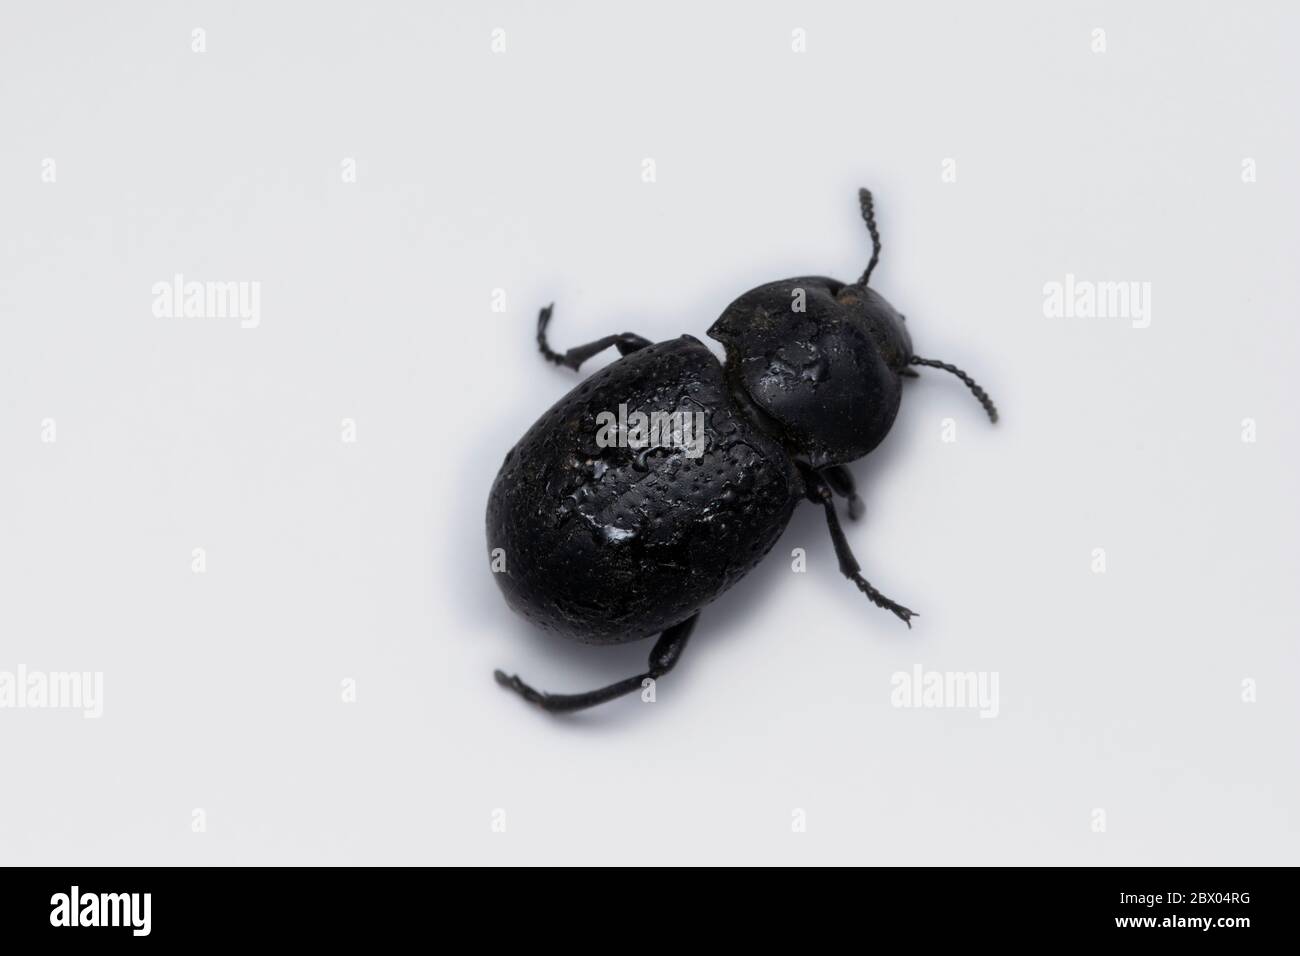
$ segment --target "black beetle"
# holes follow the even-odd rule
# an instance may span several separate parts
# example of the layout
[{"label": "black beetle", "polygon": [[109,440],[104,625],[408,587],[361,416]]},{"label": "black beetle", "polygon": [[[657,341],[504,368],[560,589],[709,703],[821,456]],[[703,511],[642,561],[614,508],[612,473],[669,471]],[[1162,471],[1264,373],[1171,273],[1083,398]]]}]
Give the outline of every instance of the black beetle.
[{"label": "black beetle", "polygon": [[788,279],[756,287],[731,303],[706,334],[724,345],[726,365],[691,334],[656,344],[634,333],[614,334],[557,354],[545,338],[552,305],[540,312],[536,339],[544,358],[577,371],[582,362],[613,345],[622,357],[577,386],[542,416],[507,455],[490,492],[486,518],[488,550],[503,565],[495,576],[510,606],[541,627],[586,644],[615,644],[658,636],[645,673],[581,695],[549,695],[497,670],[495,680],[550,712],[579,710],[636,690],[674,668],[702,609],[750,571],[777,542],[799,500],[822,504],[841,572],[876,604],[909,623],[914,612],[884,596],[862,576],[836,516],[833,494],[847,498],[853,519],[862,511],[847,465],[881,443],[896,419],[904,377],[915,377],[914,366],[937,367],[961,377],[996,423],[997,410],[983,389],[953,365],[916,356],[903,317],[868,285],[882,248],[869,190],[858,192],[873,250],[863,276],[850,286],[824,276]]}]

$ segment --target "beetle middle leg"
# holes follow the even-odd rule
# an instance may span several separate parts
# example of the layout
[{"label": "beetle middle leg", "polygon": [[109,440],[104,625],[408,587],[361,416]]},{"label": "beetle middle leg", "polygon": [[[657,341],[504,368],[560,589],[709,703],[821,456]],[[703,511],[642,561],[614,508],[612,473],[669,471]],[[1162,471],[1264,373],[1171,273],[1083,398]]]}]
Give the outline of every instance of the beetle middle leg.
[{"label": "beetle middle leg", "polygon": [[499,669],[493,673],[497,683],[516,692],[525,699],[549,712],[571,712],[588,708],[641,689],[645,680],[656,680],[672,670],[680,658],[698,618],[698,613],[686,620],[663,631],[650,652],[647,671],[599,689],[583,693],[569,695],[551,694],[539,691],[524,682],[516,675],[508,675]]},{"label": "beetle middle leg", "polygon": [[627,332],[609,335],[589,343],[573,347],[562,353],[557,352],[549,347],[546,332],[554,307],[553,303],[540,310],[537,329],[537,342],[542,355],[549,361],[572,369],[576,371],[585,360],[612,346],[617,347],[620,355],[625,356],[654,343],[642,336]]},{"label": "beetle middle leg", "polygon": [[818,472],[809,467],[800,465],[806,487],[806,494],[809,500],[823,505],[834,548],[841,573],[856,584],[859,589],[876,605],[892,612],[911,628],[910,620],[916,613],[883,595],[860,574],[860,566],[853,555],[836,513],[831,484]]},{"label": "beetle middle leg", "polygon": [[855,521],[863,515],[864,508],[861,498],[857,495],[855,482],[851,473],[845,465],[835,465],[821,469],[820,474],[830,486],[833,492],[847,499],[850,519]]}]

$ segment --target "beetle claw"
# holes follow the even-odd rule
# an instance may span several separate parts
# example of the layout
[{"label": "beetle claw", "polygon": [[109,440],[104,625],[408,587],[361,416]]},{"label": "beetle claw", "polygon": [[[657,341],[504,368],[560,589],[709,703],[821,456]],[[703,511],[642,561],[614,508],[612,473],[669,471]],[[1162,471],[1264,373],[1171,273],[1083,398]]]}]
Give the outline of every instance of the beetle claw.
[{"label": "beetle claw", "polygon": [[514,691],[529,701],[535,703],[542,703],[544,695],[522,681],[518,675],[509,675],[498,669],[494,671],[494,678],[498,684]]},{"label": "beetle claw", "polygon": [[887,598],[859,574],[854,574],[853,579],[860,589],[875,605],[891,612],[901,620],[911,629],[911,617],[921,616],[916,612]]}]

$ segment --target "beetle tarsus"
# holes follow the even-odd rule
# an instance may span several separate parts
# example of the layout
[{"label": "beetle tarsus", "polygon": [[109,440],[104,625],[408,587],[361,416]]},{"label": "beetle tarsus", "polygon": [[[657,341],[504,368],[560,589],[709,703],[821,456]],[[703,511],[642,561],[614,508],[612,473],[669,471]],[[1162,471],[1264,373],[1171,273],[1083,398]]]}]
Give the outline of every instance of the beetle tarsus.
[{"label": "beetle tarsus", "polygon": [[518,675],[509,675],[498,669],[494,671],[494,678],[499,685],[513,690],[525,699],[538,704],[542,704],[546,696],[525,683]]},{"label": "beetle tarsus", "polygon": [[549,345],[546,330],[553,313],[554,303],[551,303],[541,309],[539,313],[537,327],[537,343],[542,354],[548,361],[577,370],[577,364],[571,364],[566,355],[554,351]]},{"label": "beetle tarsus", "polygon": [[498,684],[514,691],[528,701],[548,712],[559,713],[582,710],[640,690],[647,679],[656,680],[672,670],[679,660],[699,615],[695,615],[667,629],[661,634],[650,653],[648,671],[590,692],[569,695],[551,694],[539,691],[524,682],[516,675],[508,675],[499,669],[493,672]]},{"label": "beetle tarsus", "polygon": [[859,573],[854,573],[850,577],[862,592],[877,606],[892,612],[911,628],[911,618],[921,615],[884,596]]},{"label": "beetle tarsus", "polygon": [[806,485],[806,496],[812,501],[823,505],[834,548],[841,573],[855,584],[875,605],[891,612],[911,628],[911,618],[919,614],[885,596],[861,575],[861,569],[852,552],[839,521],[835,508],[832,485],[821,473],[803,465],[801,469]]},{"label": "beetle tarsus", "polygon": [[585,360],[612,346],[617,348],[622,357],[654,343],[642,336],[627,332],[609,335],[589,343],[571,348],[563,353],[556,352],[549,346],[546,331],[554,309],[553,302],[540,310],[537,328],[537,343],[542,354],[548,361],[577,371]]}]

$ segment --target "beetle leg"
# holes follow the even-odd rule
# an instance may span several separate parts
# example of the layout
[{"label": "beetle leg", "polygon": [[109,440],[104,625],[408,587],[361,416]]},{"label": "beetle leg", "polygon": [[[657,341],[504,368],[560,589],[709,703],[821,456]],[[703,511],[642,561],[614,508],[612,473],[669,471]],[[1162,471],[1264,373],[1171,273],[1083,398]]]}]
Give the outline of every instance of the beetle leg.
[{"label": "beetle leg", "polygon": [[624,356],[652,344],[650,340],[632,333],[622,333],[609,335],[589,343],[571,348],[561,354],[551,349],[547,341],[546,330],[554,307],[553,303],[540,310],[537,329],[537,341],[541,352],[546,359],[556,364],[565,366],[576,371],[585,360],[612,346],[617,347],[620,355]]},{"label": "beetle leg", "polygon": [[809,500],[823,505],[841,573],[856,584],[859,589],[876,605],[892,612],[911,628],[910,620],[916,613],[884,596],[861,575],[859,565],[853,555],[836,514],[831,486],[818,472],[804,465],[802,469]]},{"label": "beetle leg", "polygon": [[550,694],[536,690],[515,675],[511,676],[498,669],[493,673],[497,683],[520,694],[523,698],[549,712],[570,712],[585,709],[640,690],[647,679],[656,680],[670,671],[679,660],[698,618],[698,614],[662,632],[650,653],[647,672],[586,693],[568,695]]},{"label": "beetle leg", "polygon": [[861,499],[857,494],[853,476],[846,466],[839,465],[822,468],[820,473],[830,486],[833,492],[848,499],[849,516],[851,520],[858,520],[863,513],[864,507]]}]

